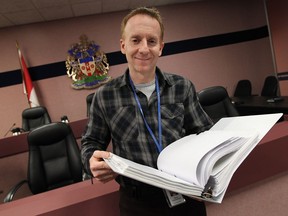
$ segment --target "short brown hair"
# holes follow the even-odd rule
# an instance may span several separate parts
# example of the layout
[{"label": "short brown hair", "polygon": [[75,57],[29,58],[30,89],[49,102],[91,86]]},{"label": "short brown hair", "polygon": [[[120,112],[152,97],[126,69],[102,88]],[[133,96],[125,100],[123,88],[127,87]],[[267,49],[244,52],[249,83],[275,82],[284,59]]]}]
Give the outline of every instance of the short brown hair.
[{"label": "short brown hair", "polygon": [[147,15],[157,20],[160,26],[161,31],[161,35],[160,36],[163,41],[164,35],[164,27],[163,23],[162,18],[159,11],[156,8],[140,7],[133,10],[128,14],[124,17],[121,23],[121,37],[123,36],[124,30],[129,19],[134,16],[139,14],[146,15]]}]

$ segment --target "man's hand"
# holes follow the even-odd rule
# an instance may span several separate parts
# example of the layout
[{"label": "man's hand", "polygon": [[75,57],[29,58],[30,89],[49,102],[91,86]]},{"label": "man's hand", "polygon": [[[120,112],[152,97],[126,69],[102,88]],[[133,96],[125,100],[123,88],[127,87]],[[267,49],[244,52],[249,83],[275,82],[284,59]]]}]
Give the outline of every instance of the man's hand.
[{"label": "man's hand", "polygon": [[99,181],[103,183],[106,183],[116,178],[117,174],[109,167],[103,159],[104,158],[108,158],[110,155],[110,153],[106,151],[100,151],[96,150],[93,154],[89,161],[90,163],[90,169],[92,173],[94,178]]}]

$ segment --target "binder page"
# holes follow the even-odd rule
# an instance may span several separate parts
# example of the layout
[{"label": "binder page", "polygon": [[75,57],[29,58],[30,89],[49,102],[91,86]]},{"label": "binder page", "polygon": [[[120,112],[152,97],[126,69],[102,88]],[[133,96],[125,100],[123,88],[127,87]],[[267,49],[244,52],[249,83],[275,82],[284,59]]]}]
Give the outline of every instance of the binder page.
[{"label": "binder page", "polygon": [[176,177],[151,167],[139,164],[134,162],[118,156],[110,152],[110,158],[104,159],[106,163],[110,166],[113,171],[119,174],[142,182],[148,184],[161,188],[188,195],[191,196],[201,196],[203,189],[195,185],[177,178]]},{"label": "binder page", "polygon": [[[186,136],[172,143],[163,150],[160,154],[158,158],[157,163],[158,169],[162,171],[170,174],[185,181],[204,187],[207,181],[201,183],[199,180],[201,179],[200,176],[197,176],[197,168],[203,170],[203,168],[198,168],[198,166],[202,164],[206,165],[211,163],[203,161],[203,157],[210,151],[217,151],[217,147],[221,147],[231,140],[237,133],[230,131],[229,132],[223,131],[206,131],[198,135],[193,134],[193,135]],[[230,153],[233,149],[233,145],[236,150],[239,149],[237,142],[232,142],[228,152],[227,152],[225,148],[222,149],[222,154],[224,155]],[[205,175],[206,171],[198,174]],[[208,160],[211,160],[211,157],[207,157]],[[207,168],[211,171],[213,168]]]},{"label": "binder page", "polygon": [[215,196],[217,196],[218,201],[222,202],[222,200],[229,184],[234,174],[237,169],[245,159],[257,145],[266,134],[281,117],[284,114],[280,113],[274,114],[266,114],[245,116],[229,117],[220,119],[210,130],[212,131],[223,130],[229,131],[230,130],[248,131],[258,133],[258,136],[251,137],[251,140],[244,145],[239,150],[228,157],[227,160],[230,164],[224,163],[219,161],[219,162],[213,171],[212,178],[217,180],[214,185],[214,189],[213,192]]},{"label": "binder page", "polygon": [[200,162],[198,167],[197,170],[197,175],[200,179],[201,185],[206,185],[207,182],[213,170],[214,173],[215,166],[217,169],[221,168],[216,166],[218,162],[220,159],[224,167],[226,162],[227,166],[230,162],[230,161],[225,162],[226,157],[225,156],[237,151],[250,139],[250,137],[254,136],[255,135],[251,133],[247,133],[243,134],[238,132],[237,138],[236,136],[237,132],[236,131],[234,137],[229,140],[229,141],[218,146],[212,152],[212,150],[206,154]]},{"label": "binder page", "polygon": [[227,117],[220,119],[210,130],[210,131],[221,130],[238,130],[236,131],[244,130],[248,130],[252,131],[257,132],[259,137],[259,141],[261,140],[272,127],[281,117],[284,114],[280,113],[274,113],[276,114],[271,114],[251,115],[245,116]]},{"label": "binder page", "polygon": [[[217,196],[222,193],[225,192],[234,173],[241,164],[253,149],[254,149],[258,142],[258,137],[255,133],[255,136],[251,137],[242,147],[239,151],[236,152],[229,156],[231,157],[227,159],[227,162],[229,162],[229,164],[222,164],[221,166],[221,162],[220,160],[218,165],[217,163],[214,170],[213,168],[213,173],[211,174],[211,178],[216,179],[217,179],[216,183],[214,186],[213,192],[215,196]],[[224,166],[223,169],[222,169],[218,167]]]}]

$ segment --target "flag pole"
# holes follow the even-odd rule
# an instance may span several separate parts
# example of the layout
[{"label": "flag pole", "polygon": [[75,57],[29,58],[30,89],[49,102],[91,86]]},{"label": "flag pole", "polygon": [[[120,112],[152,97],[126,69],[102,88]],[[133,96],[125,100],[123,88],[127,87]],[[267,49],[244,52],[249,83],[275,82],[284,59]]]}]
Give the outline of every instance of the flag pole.
[{"label": "flag pole", "polygon": [[39,104],[36,92],[31,79],[28,69],[26,65],[25,60],[22,54],[17,41],[16,42],[16,46],[18,53],[19,60],[21,68],[21,71],[23,83],[23,90],[27,97],[29,106],[30,108],[32,107],[39,106]]},{"label": "flag pole", "polygon": [[22,56],[22,54],[20,50],[18,41],[16,39],[16,45],[18,56],[19,63],[21,68],[22,81],[23,85],[22,83],[23,89],[23,93],[26,95],[28,104],[31,109],[31,105],[28,94],[27,93],[25,81],[24,76],[22,64],[21,60]]}]

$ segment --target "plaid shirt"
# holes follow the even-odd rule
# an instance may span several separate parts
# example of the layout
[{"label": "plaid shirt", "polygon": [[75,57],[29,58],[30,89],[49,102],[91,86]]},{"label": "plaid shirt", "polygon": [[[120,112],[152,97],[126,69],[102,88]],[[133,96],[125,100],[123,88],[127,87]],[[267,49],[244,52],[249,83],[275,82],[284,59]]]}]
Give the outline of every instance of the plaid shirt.
[{"label": "plaid shirt", "polygon": [[[129,71],[127,70],[125,74],[111,81],[98,89],[97,89],[91,105],[90,116],[86,130],[82,138],[82,146],[81,150],[83,163],[86,170],[90,175],[89,160],[95,150],[106,150],[112,138],[113,152],[118,155],[141,164],[156,167],[158,153],[156,145],[146,127],[133,94],[133,91],[129,83]],[[190,81],[180,76],[166,73],[162,73],[157,67],[156,71],[159,81],[161,105],[162,144],[163,148],[173,142],[186,135],[209,129],[212,125],[212,121],[202,109],[198,101],[194,86]],[[157,95],[155,90],[148,101],[146,96],[141,92],[136,90],[137,95],[141,104],[145,117],[156,138],[158,139]],[[120,176],[116,179],[123,185],[127,184],[139,184],[133,180]],[[190,155],[193,156],[193,151]]]}]

